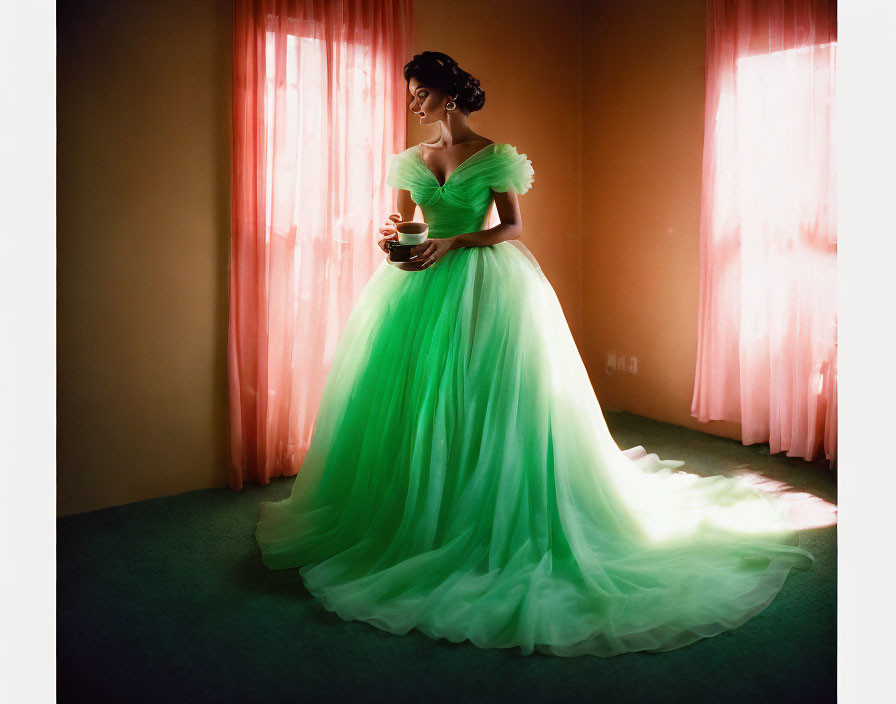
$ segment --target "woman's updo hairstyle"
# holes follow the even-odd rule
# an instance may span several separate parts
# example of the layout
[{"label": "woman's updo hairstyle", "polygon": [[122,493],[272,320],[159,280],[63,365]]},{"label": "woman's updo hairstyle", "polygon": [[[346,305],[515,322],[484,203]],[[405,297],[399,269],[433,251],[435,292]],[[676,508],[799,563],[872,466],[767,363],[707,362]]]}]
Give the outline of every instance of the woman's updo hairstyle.
[{"label": "woman's updo hairstyle", "polygon": [[456,95],[456,104],[465,114],[482,109],[485,102],[485,93],[480,87],[480,82],[469,73],[460,68],[456,61],[444,53],[431,51],[425,51],[416,55],[404,67],[403,72],[406,83],[412,76],[422,84],[444,91],[451,98]]}]

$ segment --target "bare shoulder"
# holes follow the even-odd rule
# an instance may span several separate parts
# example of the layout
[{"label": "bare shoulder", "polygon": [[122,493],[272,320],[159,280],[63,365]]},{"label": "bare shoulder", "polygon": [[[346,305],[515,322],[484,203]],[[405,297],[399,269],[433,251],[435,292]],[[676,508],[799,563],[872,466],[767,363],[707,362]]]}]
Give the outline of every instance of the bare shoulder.
[{"label": "bare shoulder", "polygon": [[[456,143],[449,151],[466,151],[475,152],[495,142],[493,140],[477,135],[475,139]],[[439,139],[429,142],[422,142],[418,145],[426,150],[435,151],[446,151],[446,149],[438,144]]]}]

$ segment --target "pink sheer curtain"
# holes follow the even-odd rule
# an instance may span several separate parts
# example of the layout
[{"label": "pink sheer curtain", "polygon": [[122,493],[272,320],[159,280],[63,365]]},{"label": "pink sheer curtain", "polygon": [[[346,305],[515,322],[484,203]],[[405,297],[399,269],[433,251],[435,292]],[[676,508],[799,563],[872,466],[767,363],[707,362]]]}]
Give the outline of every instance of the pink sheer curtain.
[{"label": "pink sheer curtain", "polygon": [[700,293],[696,374],[691,413],[701,421],[717,419],[741,422],[743,444],[769,442],[771,452],[814,459],[823,452],[833,467],[836,459],[837,374],[835,117],[836,3],[832,0],[707,0],[706,93],[700,244]]},{"label": "pink sheer curtain", "polygon": [[389,156],[405,148],[406,89],[401,71],[411,42],[412,0],[236,0],[234,7],[232,205],[228,371],[230,431],[229,486],[239,490],[245,480],[266,484],[271,477],[297,474],[309,446],[322,391],[335,346],[356,298],[383,256],[376,244],[376,228],[392,209],[392,189],[384,184]]}]

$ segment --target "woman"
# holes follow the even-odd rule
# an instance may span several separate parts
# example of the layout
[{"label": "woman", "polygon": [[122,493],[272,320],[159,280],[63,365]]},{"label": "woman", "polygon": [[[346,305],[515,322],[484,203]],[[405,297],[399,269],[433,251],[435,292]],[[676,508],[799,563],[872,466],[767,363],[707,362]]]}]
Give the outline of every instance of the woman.
[{"label": "woman", "polygon": [[[780,503],[735,478],[695,476],[676,470],[683,462],[662,460],[638,447],[622,452],[611,437],[555,292],[528,251],[517,241],[523,230],[517,198],[532,186],[532,162],[510,145],[489,140],[471,131],[467,115],[485,104],[480,83],[444,54],[424,51],[404,67],[412,110],[424,124],[440,124],[440,139],[412,147],[394,157],[386,182],[399,190],[397,219],[411,219],[418,203],[430,228],[429,241],[415,247],[412,263],[383,263],[371,277],[346,324],[327,379],[311,446],[287,500],[263,503],[256,535],[266,565],[273,568],[298,567],[306,587],[326,609],[400,635],[415,628],[432,637],[502,648],[519,646],[522,653],[611,656],[630,651],[666,651],[738,626],[769,605],[792,567],[809,568],[814,557],[801,547]],[[481,229],[494,200],[502,223]],[[379,246],[395,235],[391,220]]]}]

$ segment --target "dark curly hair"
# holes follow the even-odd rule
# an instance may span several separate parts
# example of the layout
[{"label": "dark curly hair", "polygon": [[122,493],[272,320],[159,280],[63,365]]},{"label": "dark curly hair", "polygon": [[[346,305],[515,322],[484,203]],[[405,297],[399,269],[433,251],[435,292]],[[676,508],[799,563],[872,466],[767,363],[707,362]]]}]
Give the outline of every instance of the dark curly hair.
[{"label": "dark curly hair", "polygon": [[460,68],[456,61],[444,53],[431,51],[425,51],[416,55],[404,66],[403,73],[406,83],[412,76],[423,84],[443,91],[451,97],[457,96],[456,103],[465,114],[482,109],[485,102],[485,93],[480,87],[480,82],[469,73]]}]

